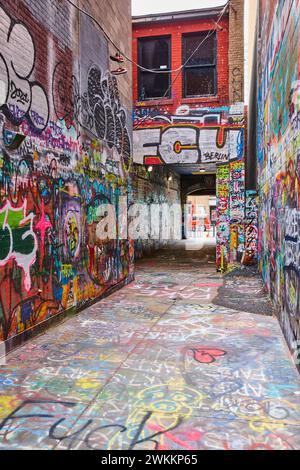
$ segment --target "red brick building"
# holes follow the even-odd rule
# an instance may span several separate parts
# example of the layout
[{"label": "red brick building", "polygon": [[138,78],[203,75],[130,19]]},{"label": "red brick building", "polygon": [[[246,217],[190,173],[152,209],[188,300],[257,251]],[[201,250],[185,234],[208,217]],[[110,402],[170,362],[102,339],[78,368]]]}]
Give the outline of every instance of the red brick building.
[{"label": "red brick building", "polygon": [[[182,105],[214,106],[229,105],[229,82],[228,78],[229,68],[228,50],[229,46],[229,14],[225,13],[216,27],[216,21],[222,11],[222,7],[213,9],[155,15],[150,15],[143,17],[134,17],[133,22],[133,61],[148,68],[163,70],[163,66],[175,71],[169,75],[160,76],[162,90],[168,88],[170,84],[174,82],[166,96],[150,96],[142,96],[141,83],[146,73],[133,66],[133,97],[135,106],[139,108],[156,106],[158,98],[160,108],[169,113],[175,114],[178,107]],[[192,84],[188,79],[193,72],[188,66],[183,69],[183,73],[178,73],[178,70],[186,60],[188,54],[194,50],[197,45],[203,41],[208,32],[216,29],[204,43],[205,47],[201,47],[195,55],[193,61],[194,75],[205,76],[211,80],[207,88],[192,89]],[[150,47],[154,52],[155,57],[151,57]],[[165,64],[158,62],[166,60]]]}]

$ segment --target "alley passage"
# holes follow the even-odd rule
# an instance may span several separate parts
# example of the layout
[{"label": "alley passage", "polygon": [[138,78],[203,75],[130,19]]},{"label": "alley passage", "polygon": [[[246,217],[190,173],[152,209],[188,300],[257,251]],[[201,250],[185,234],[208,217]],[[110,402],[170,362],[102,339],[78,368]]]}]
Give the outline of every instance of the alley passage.
[{"label": "alley passage", "polygon": [[10,355],[7,365],[0,369],[0,449],[234,449],[300,449],[300,387],[299,376],[291,360],[275,317],[233,310],[213,304],[223,282],[222,276],[216,273],[213,261],[213,249],[205,248],[199,252],[182,250],[181,246],[176,250],[162,250],[153,257],[138,262],[135,282],[28,343]]}]

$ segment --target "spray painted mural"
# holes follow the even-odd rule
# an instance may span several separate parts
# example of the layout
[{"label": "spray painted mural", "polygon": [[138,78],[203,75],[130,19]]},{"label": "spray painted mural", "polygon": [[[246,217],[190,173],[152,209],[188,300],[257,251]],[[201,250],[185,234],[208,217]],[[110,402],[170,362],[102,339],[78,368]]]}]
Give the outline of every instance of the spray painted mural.
[{"label": "spray painted mural", "polygon": [[167,164],[215,164],[217,168],[217,185],[216,189],[217,197],[217,270],[226,271],[229,263],[241,260],[245,247],[244,219],[245,215],[245,175],[244,152],[244,106],[240,102],[230,107],[208,108],[195,108],[185,105],[178,108],[175,115],[171,115],[163,111],[145,110],[141,108],[136,108],[134,118],[135,129],[133,133],[134,159],[135,163],[152,165]]},{"label": "spray painted mural", "polygon": [[259,256],[263,278],[279,314],[280,322],[289,345],[293,350],[300,339],[300,141],[300,88],[299,33],[300,5],[299,0],[276,1],[274,12],[270,10],[270,5],[261,2],[262,18],[260,33],[262,39],[261,54],[259,58],[260,81],[259,85],[258,146],[260,211]]},{"label": "spray painted mural", "polygon": [[246,191],[245,220],[245,256],[243,261],[245,265],[257,263],[258,247],[258,196],[257,191],[250,190]]},{"label": "spray painted mural", "polygon": [[135,129],[133,134],[134,150],[134,162],[142,164],[185,164],[208,163],[222,163],[243,158],[244,148],[244,136],[243,115],[244,111],[242,107],[202,108],[192,110],[187,106],[178,108],[176,115],[161,114],[152,112],[145,123],[145,117],[139,116],[140,112],[136,111],[134,123]]},{"label": "spray painted mural", "polygon": [[[67,309],[77,309],[100,297],[110,288],[131,278],[133,269],[133,243],[119,236],[119,222],[117,218],[116,235],[114,240],[100,240],[96,229],[101,219],[101,204],[112,203],[118,209],[120,197],[125,196],[130,200],[130,184],[131,134],[130,115],[121,104],[116,78],[91,59],[82,45],[81,52],[85,54],[85,66],[77,73],[79,57],[74,56],[72,50],[61,51],[56,48],[54,39],[49,31],[44,31],[52,45],[51,60],[45,64],[46,56],[37,46],[38,42],[32,32],[14,16],[10,16],[0,5],[0,250],[0,341],[12,338]],[[107,45],[98,31],[90,24],[88,30],[94,45],[99,43],[99,50],[93,51],[97,56]],[[41,68],[48,71],[42,84],[39,80]]]},{"label": "spray painted mural", "polygon": [[[136,203],[146,205],[146,210],[151,211],[151,207],[159,206],[162,208],[164,205],[176,203],[180,204],[180,176],[166,168],[166,166],[154,166],[153,171],[149,173],[145,166],[138,165],[134,165],[134,170],[132,176],[133,199]],[[152,252],[161,248],[166,244],[167,240],[163,238],[163,234],[152,211],[152,217],[150,217],[149,234],[149,238],[137,238],[134,243],[135,251],[135,259],[142,258],[144,255],[148,255]],[[169,175],[172,175],[172,180],[168,181]],[[153,236],[156,231],[156,237]]]}]

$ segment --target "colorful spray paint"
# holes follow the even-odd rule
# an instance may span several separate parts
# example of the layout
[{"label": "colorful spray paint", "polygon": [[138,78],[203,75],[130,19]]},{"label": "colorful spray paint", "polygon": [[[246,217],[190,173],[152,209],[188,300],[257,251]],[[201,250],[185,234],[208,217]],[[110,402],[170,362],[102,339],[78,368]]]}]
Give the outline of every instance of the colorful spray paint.
[{"label": "colorful spray paint", "polygon": [[[127,198],[129,205],[131,196],[130,168],[131,164],[131,116],[122,105],[116,78],[106,70],[108,62],[107,42],[96,27],[86,24],[87,20],[81,16],[82,34],[70,27],[70,47],[66,47],[64,52],[57,46],[54,32],[43,27],[37,18],[32,18],[26,6],[20,4],[20,9],[12,7],[12,11],[5,11],[0,5],[0,81],[1,85],[0,122],[0,341],[7,341],[67,310],[81,308],[105,294],[112,287],[129,280],[133,272],[133,242],[120,238],[120,228],[117,220],[116,239],[104,241],[97,236],[97,227],[100,222],[99,207],[106,203],[113,204],[117,212],[121,196]],[[51,51],[45,49],[47,43],[41,45],[38,36],[43,33],[51,47]],[[72,48],[76,40],[80,45],[79,57]],[[28,17],[28,24],[20,21],[18,13]],[[69,14],[64,18],[71,26],[73,17]],[[20,145],[14,145],[21,135]]]},{"label": "colorful spray paint", "polygon": [[217,243],[216,264],[218,270],[225,272],[230,262],[236,262],[241,260],[245,247],[244,221],[245,211],[245,179],[244,156],[244,106],[240,102],[233,106],[199,108],[201,107],[181,106],[174,115],[152,110],[146,120],[137,108],[134,118],[135,127],[133,141],[134,148],[133,153],[135,163],[157,165],[179,165],[200,163],[205,164],[212,164],[217,166],[216,192],[217,196]]},{"label": "colorful spray paint", "polygon": [[279,315],[279,319],[290,348],[294,350],[300,338],[300,199],[300,88],[299,34],[300,4],[298,0],[277,1],[272,5],[261,1],[261,11],[260,36],[262,40],[259,62],[258,152],[260,209],[259,214],[259,261],[264,281]]}]

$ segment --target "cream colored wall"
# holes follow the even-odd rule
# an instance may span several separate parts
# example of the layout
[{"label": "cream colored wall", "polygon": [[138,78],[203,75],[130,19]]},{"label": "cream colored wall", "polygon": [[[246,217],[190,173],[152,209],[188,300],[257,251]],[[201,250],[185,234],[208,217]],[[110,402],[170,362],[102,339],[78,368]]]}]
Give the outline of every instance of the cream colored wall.
[{"label": "cream colored wall", "polygon": [[255,40],[256,23],[258,4],[258,0],[245,0],[245,100],[247,105],[248,103],[250,86],[251,84],[251,77],[252,73],[253,59]]},{"label": "cream colored wall", "polygon": [[256,22],[257,14],[258,0],[247,0],[249,5],[249,21],[248,42],[248,49],[249,53],[248,64],[248,69],[249,77],[251,77],[253,61],[253,58],[255,39]]}]

